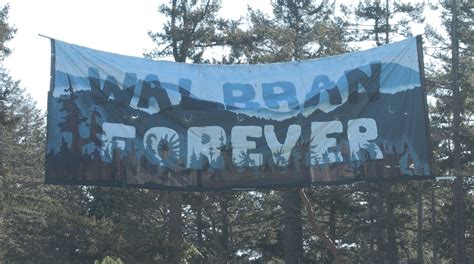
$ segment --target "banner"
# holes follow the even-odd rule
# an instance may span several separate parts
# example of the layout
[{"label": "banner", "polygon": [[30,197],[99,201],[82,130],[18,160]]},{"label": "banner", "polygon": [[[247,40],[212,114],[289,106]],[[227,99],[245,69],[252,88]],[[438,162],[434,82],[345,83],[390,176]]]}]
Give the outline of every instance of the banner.
[{"label": "banner", "polygon": [[308,186],[312,184],[331,184],[370,181],[431,178],[430,147],[427,126],[426,99],[422,85],[421,38],[417,37],[367,50],[314,60],[256,65],[201,65],[149,60],[98,51],[52,39],[52,75],[48,106],[46,169],[46,184],[82,184],[188,190],[217,190],[295,186]]}]

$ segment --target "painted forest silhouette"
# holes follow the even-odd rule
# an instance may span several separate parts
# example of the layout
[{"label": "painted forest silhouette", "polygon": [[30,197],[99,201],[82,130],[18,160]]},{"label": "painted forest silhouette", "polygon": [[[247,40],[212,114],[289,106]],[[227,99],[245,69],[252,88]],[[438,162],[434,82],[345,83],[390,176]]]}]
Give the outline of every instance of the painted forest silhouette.
[{"label": "painted forest silhouette", "polygon": [[[265,138],[253,139],[260,148],[256,151],[239,152],[239,162],[232,158],[233,149],[228,135],[221,135],[220,145],[210,147],[206,156],[199,150],[193,150],[190,157],[190,165],[186,165],[184,141],[187,127],[196,126],[219,125],[229,132],[234,125],[253,125],[266,124],[282,128],[301,122],[340,120],[345,121],[358,117],[371,99],[366,93],[360,93],[358,103],[346,102],[327,114],[317,110],[305,119],[300,115],[288,120],[278,121],[246,116],[222,109],[212,111],[188,110],[181,103],[157,114],[140,113],[125,104],[117,115],[116,105],[109,101],[97,106],[95,95],[90,91],[81,90],[75,91],[69,75],[67,75],[68,84],[64,94],[57,98],[50,93],[50,101],[58,107],[62,117],[48,124],[48,130],[59,127],[60,145],[49,149],[46,158],[47,182],[59,184],[86,184],[116,186],[135,186],[168,189],[176,188],[194,190],[230,188],[259,188],[279,186],[337,183],[360,181],[375,181],[385,179],[399,179],[417,176],[429,175],[428,157],[418,157],[413,153],[422,153],[428,148],[424,144],[426,133],[423,121],[414,122],[416,134],[403,136],[403,131],[395,127],[405,119],[424,116],[418,112],[393,115],[392,111],[403,111],[403,100],[422,101],[423,90],[419,87],[390,94],[380,93],[376,102],[369,102],[381,107],[363,114],[376,119],[379,129],[379,137],[370,144],[361,147],[357,153],[350,153],[346,131],[337,136],[337,145],[318,156],[311,146],[312,139],[308,133],[303,133],[291,151],[288,160],[283,155],[283,148],[273,152],[266,146]],[[177,131],[181,138],[170,137],[158,138],[136,139],[115,139],[103,149],[104,144],[102,123],[106,121],[126,124],[137,127],[137,135],[144,135],[144,131],[153,126],[145,127],[141,124],[161,123],[157,120],[174,120],[167,125]],[[375,160],[375,145],[383,153],[383,159]],[[252,159],[250,153],[262,153],[260,161]],[[339,152],[334,163],[330,163],[329,154]],[[118,140],[123,141],[125,145],[120,148]],[[199,100],[195,98],[193,104],[199,105]],[[188,104],[192,98],[186,98]]]}]

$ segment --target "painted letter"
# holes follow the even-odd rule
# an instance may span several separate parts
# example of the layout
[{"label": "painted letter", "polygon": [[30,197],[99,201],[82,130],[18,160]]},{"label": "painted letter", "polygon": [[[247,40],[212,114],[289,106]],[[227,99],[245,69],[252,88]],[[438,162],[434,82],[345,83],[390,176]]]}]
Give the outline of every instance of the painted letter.
[{"label": "painted letter", "polygon": [[334,138],[328,138],[327,135],[334,133],[343,133],[343,128],[342,123],[338,121],[331,121],[327,122],[311,122],[311,148],[312,152],[311,163],[313,165],[321,164],[334,163],[342,160],[342,156],[340,152],[336,150],[337,144],[337,140]]},{"label": "painted letter", "polygon": [[[281,166],[284,164],[289,162],[289,158],[291,151],[296,144],[297,140],[298,140],[301,133],[301,125],[290,125],[286,134],[286,138],[283,144],[280,144],[274,130],[274,125],[264,125],[264,132],[268,147],[271,149],[272,155],[274,161],[277,166]],[[283,131],[280,132],[283,133]]]},{"label": "painted letter", "polygon": [[247,140],[248,137],[262,137],[262,128],[259,126],[236,126],[232,128],[231,135],[232,149],[233,155],[233,159],[236,165],[241,167],[260,166],[262,163],[263,154],[249,153],[248,151],[256,148],[256,142]]},{"label": "painted letter", "polygon": [[[179,158],[179,137],[178,133],[174,130],[166,127],[154,127],[147,130],[144,135],[143,139],[143,143],[145,147],[145,154],[151,162],[157,165],[166,165],[171,167],[175,166],[174,162]],[[168,150],[167,157],[162,156],[163,152],[160,148],[160,143],[164,143],[168,144]],[[166,164],[163,163],[164,158],[168,163]],[[171,165],[169,161],[173,162]]]},{"label": "painted letter", "polygon": [[[293,83],[289,82],[279,81],[281,82],[265,83],[262,84],[263,97],[266,105],[271,109],[284,111],[288,111],[296,109],[300,106],[296,97],[296,91],[295,87]],[[281,90],[278,93],[277,90]],[[281,102],[287,102],[285,103],[280,103]]]},{"label": "painted letter", "polygon": [[141,110],[150,114],[154,114],[159,112],[165,109],[171,109],[172,105],[170,99],[166,90],[162,86],[159,80],[158,76],[151,74],[145,77],[145,80],[140,80],[137,85],[140,92],[140,98],[137,104],[136,103],[137,108]]},{"label": "painted letter", "polygon": [[250,101],[255,98],[255,91],[250,84],[232,83],[225,83],[223,86],[224,99],[227,109],[245,108],[249,109],[250,108],[259,108],[259,103]]},{"label": "painted letter", "polygon": [[329,103],[332,105],[342,104],[342,97],[337,87],[334,82],[329,79],[327,75],[317,75],[313,81],[312,87],[310,92],[306,96],[304,107],[317,106],[320,102],[322,92],[326,92],[329,96]]},{"label": "painted letter", "polygon": [[369,159],[383,159],[383,155],[380,149],[377,144],[369,141],[377,138],[378,136],[377,128],[375,120],[370,118],[362,118],[358,119],[348,120],[348,138],[350,146],[352,160],[361,160],[362,158],[361,148],[365,149],[368,153],[370,155]]},{"label": "painted letter", "polygon": [[211,168],[223,168],[224,164],[220,158],[221,154],[220,147],[226,144],[226,136],[225,132],[223,128],[218,126],[207,126],[203,127],[190,127],[188,130],[188,134],[187,159],[189,168],[198,169],[203,169],[203,157],[205,156],[209,162]]},{"label": "painted letter", "polygon": [[345,73],[346,79],[347,77],[349,95],[348,102],[352,103],[356,103],[358,99],[358,95],[359,85],[362,85],[367,93],[371,101],[378,98],[380,87],[381,63],[377,62],[377,63],[370,63],[371,76],[369,77],[365,72],[358,68],[352,70]]},{"label": "painted letter", "polygon": [[126,143],[127,139],[135,138],[136,134],[136,130],[135,127],[119,123],[110,123],[104,122],[102,126],[103,132],[102,138],[103,142],[102,147],[102,152],[108,154],[111,158],[113,149],[118,148],[122,150],[126,149]]}]

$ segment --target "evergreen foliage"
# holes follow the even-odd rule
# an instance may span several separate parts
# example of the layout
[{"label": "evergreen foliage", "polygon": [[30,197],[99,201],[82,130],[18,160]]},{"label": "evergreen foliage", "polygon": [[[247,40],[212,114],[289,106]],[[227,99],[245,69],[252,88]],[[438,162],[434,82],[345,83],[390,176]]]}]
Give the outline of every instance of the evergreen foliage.
[{"label": "evergreen foliage", "polygon": [[[8,5],[0,10],[0,263],[270,263],[296,262],[305,263],[333,263],[333,257],[308,224],[308,218],[293,190],[276,190],[173,194],[156,190],[71,186],[52,186],[43,184],[44,172],[45,132],[44,117],[18,81],[13,79],[3,65],[4,59],[11,51],[6,42],[14,36],[15,30],[8,22]],[[229,21],[218,17],[220,2],[211,0],[172,0],[169,5],[161,5],[160,10],[169,19],[162,32],[150,34],[158,47],[146,55],[150,58],[172,55],[178,61],[229,63],[261,63],[314,58],[348,51],[349,41],[371,40],[379,46],[409,32],[408,23],[395,23],[400,12],[407,18],[423,21],[421,6],[391,2],[387,9],[384,1],[360,1],[359,5],[343,7],[341,18],[333,11],[337,8],[330,1],[272,0],[273,12],[271,16],[249,8],[247,20]],[[452,181],[424,181],[421,189],[417,182],[406,182],[371,184],[362,183],[346,186],[316,187],[306,191],[323,231],[336,243],[347,263],[419,263],[421,259],[428,263],[450,263],[454,261],[454,214]],[[448,10],[442,10],[442,32],[433,27],[427,27],[426,60],[427,86],[430,97],[430,114],[436,175],[451,175],[453,170],[452,145],[452,96],[449,79],[451,65],[449,47],[450,16]],[[472,8],[461,6],[459,16],[461,111],[461,156],[464,185],[467,264],[474,262],[473,228],[474,224],[473,167],[474,132],[473,127],[474,84]],[[287,162],[276,150],[278,164],[286,163],[298,173],[299,164],[313,160],[321,169],[329,169],[328,153],[318,156],[292,154]],[[160,143],[160,155],[174,162],[175,138],[165,138]],[[222,58],[206,58],[205,51],[215,46],[230,47],[230,52]],[[231,163],[232,146],[222,140],[219,150],[226,154],[221,162]],[[89,143],[92,151],[102,144],[100,138],[92,137]],[[88,121],[96,134],[102,132],[100,127],[94,127],[97,112]],[[197,152],[192,155],[192,163],[202,164],[204,157]],[[310,153],[309,144],[297,142],[298,151]],[[367,153],[351,153],[365,158],[374,155],[370,149]],[[389,147],[380,147],[387,154],[398,155]],[[241,162],[253,163],[246,152]],[[350,16],[363,24],[350,24]],[[71,122],[65,117],[63,126],[72,126]],[[70,102],[63,102],[63,107],[74,107]],[[421,205],[421,215],[416,206]],[[421,246],[421,256],[416,246]],[[265,166],[269,174],[272,168]]]}]

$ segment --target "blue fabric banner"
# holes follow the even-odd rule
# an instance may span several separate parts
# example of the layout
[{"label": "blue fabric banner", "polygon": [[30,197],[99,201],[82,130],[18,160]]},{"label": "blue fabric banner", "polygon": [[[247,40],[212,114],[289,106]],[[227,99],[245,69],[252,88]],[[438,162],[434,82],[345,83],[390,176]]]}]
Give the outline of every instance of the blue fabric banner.
[{"label": "blue fabric banner", "polygon": [[370,181],[431,178],[431,157],[426,110],[426,97],[422,88],[423,70],[421,48],[421,37],[417,37],[367,50],[314,60],[260,65],[202,65],[149,60],[98,51],[52,39],[52,78],[48,104],[48,136],[46,160],[46,183],[59,184],[82,184],[188,190],[220,190],[240,188],[256,188],[345,183],[357,181]]}]

